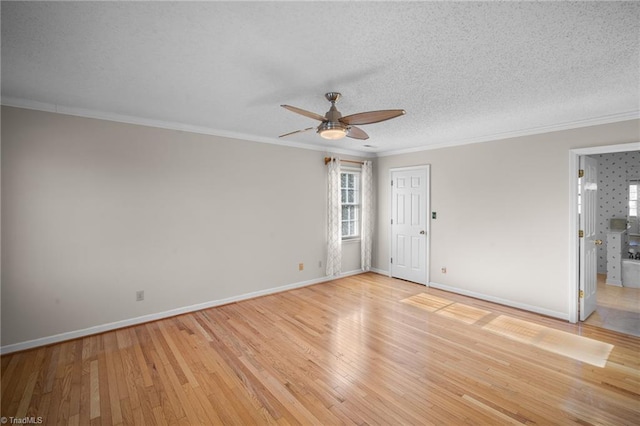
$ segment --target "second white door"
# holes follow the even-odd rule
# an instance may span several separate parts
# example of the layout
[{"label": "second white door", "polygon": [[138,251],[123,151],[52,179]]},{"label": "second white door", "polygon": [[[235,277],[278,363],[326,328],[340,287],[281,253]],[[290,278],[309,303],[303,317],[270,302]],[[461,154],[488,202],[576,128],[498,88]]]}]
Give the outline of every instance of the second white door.
[{"label": "second white door", "polygon": [[580,159],[580,168],[583,172],[580,182],[580,204],[579,219],[581,234],[579,245],[580,251],[580,292],[579,296],[580,320],[584,321],[595,311],[597,304],[597,245],[603,244],[601,240],[596,240],[597,214],[597,199],[598,163],[596,159],[582,155]]},{"label": "second white door", "polygon": [[429,166],[422,166],[408,169],[397,169],[391,171],[392,188],[391,242],[391,253],[390,266],[391,276],[422,284],[427,284],[428,236],[428,210]]}]

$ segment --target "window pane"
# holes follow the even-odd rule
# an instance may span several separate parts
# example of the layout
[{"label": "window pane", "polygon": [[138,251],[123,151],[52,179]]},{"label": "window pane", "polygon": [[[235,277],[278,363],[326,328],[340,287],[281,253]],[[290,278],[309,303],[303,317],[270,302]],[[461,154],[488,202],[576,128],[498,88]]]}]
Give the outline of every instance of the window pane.
[{"label": "window pane", "polygon": [[343,172],[341,175],[341,204],[342,222],[341,226],[342,230],[342,234],[344,238],[357,237],[359,234],[359,210],[360,196],[359,192],[360,180],[360,173]]}]

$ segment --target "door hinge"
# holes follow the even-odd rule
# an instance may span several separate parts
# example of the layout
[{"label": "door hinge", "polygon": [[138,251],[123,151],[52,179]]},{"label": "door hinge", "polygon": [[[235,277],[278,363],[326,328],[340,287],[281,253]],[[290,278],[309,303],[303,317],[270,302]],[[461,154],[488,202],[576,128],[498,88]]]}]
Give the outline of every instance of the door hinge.
[{"label": "door hinge", "polygon": [[578,234],[579,238],[584,238],[584,232],[583,230],[579,230]]},{"label": "door hinge", "polygon": [[391,184],[391,186],[394,186],[394,183],[392,179]]},{"label": "door hinge", "polygon": [[391,258],[390,261],[391,265],[393,262],[393,258]]},{"label": "door hinge", "polygon": [[579,169],[578,173],[578,177],[580,178],[584,177],[584,171],[583,169]]},{"label": "door hinge", "polygon": [[393,226],[393,219],[391,219],[391,223]]},{"label": "door hinge", "polygon": [[581,290],[579,292],[579,298],[582,299],[584,298],[584,292],[585,291]]}]

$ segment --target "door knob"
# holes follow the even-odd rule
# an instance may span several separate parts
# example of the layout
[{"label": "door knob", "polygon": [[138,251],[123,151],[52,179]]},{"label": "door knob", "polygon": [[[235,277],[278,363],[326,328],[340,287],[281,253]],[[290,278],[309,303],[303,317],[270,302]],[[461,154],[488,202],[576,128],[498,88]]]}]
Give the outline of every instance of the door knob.
[{"label": "door knob", "polygon": [[602,245],[603,241],[598,239],[599,240],[595,240],[594,243],[596,245]]},{"label": "door knob", "polygon": [[423,231],[422,229],[420,232],[421,235],[424,235],[425,233],[424,229]]}]

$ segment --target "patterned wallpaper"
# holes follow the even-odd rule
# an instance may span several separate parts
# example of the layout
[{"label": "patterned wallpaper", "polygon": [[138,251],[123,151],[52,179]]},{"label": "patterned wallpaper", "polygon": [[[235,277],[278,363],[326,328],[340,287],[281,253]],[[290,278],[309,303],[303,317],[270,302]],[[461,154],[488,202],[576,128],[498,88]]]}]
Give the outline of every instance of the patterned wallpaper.
[{"label": "patterned wallpaper", "polygon": [[[627,180],[631,178],[640,178],[640,151],[618,153],[602,154],[590,156],[598,160],[598,196],[599,200],[598,211],[597,238],[605,241],[609,227],[609,219],[614,218],[627,218],[628,196]],[[607,269],[606,261],[607,257],[606,243],[598,248],[598,273],[606,273]]]}]

